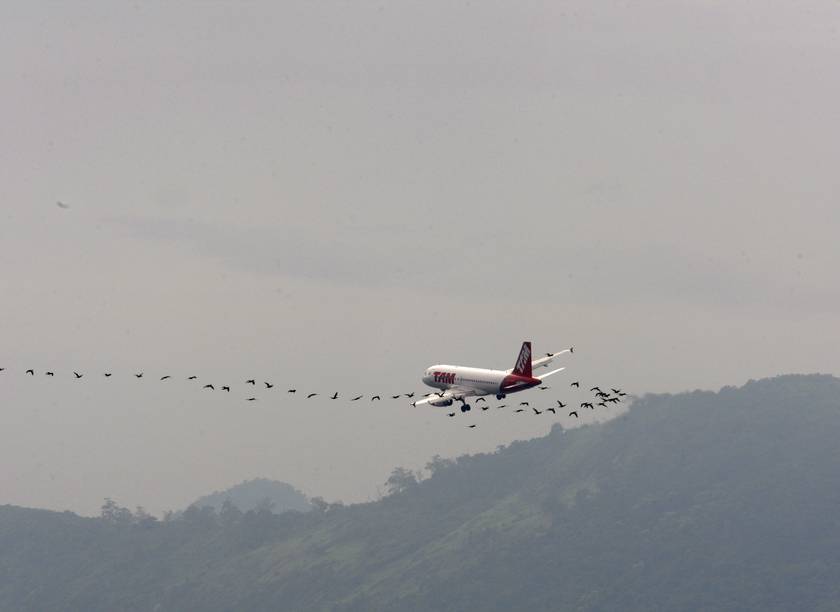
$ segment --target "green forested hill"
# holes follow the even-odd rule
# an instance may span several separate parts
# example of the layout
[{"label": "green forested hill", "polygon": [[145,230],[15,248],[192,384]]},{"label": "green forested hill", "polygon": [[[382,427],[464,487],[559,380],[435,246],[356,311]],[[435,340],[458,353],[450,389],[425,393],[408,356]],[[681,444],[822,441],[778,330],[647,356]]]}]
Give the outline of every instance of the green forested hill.
[{"label": "green forested hill", "polygon": [[780,376],[713,393],[649,396],[636,402],[628,414],[606,424],[565,431],[557,427],[545,438],[515,444],[491,454],[433,461],[433,476],[417,484],[404,474],[392,483],[400,491],[376,503],[342,507],[319,503],[308,513],[239,512],[229,507],[219,513],[193,508],[166,523],[111,510],[105,520],[12,507],[0,507],[0,610],[673,610],[677,609],[840,610],[840,380],[829,376]]}]

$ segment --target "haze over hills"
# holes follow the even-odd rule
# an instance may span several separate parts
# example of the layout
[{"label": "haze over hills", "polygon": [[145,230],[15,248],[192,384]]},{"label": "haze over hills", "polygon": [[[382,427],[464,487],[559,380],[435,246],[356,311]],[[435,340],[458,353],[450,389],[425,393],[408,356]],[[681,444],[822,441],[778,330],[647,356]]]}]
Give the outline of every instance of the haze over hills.
[{"label": "haze over hills", "polygon": [[233,486],[223,491],[217,491],[199,498],[190,505],[200,508],[208,506],[219,512],[227,499],[240,510],[244,512],[252,510],[267,509],[277,514],[291,510],[304,512],[311,509],[311,504],[305,495],[288,483],[262,478],[256,478]]},{"label": "haze over hills", "polygon": [[411,472],[396,469],[389,483],[392,494],[377,502],[347,506],[316,503],[312,512],[274,514],[264,509],[242,513],[229,507],[220,512],[190,507],[178,518],[163,522],[110,508],[101,519],[7,506],[0,508],[0,610],[219,610],[252,609],[315,610],[448,610],[575,609],[840,610],[840,380],[826,375],[789,375],[709,392],[646,396],[636,401],[626,414],[607,423],[565,430],[557,426],[544,438],[511,444],[492,453],[429,462],[430,477],[419,482]]}]

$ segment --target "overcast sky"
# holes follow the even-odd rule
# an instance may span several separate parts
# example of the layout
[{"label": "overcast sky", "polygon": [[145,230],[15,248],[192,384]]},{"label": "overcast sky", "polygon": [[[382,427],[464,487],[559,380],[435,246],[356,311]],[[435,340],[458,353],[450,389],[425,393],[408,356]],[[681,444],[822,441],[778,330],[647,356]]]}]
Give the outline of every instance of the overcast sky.
[{"label": "overcast sky", "polygon": [[[0,502],[95,513],[104,496],[156,511],[182,507],[200,495],[258,475],[288,481],[310,494],[347,502],[370,499],[395,465],[419,469],[434,454],[454,456],[544,434],[558,418],[497,411],[447,418],[443,409],[409,407],[407,401],[355,402],[300,398],[301,392],[388,394],[422,389],[420,374],[432,362],[510,368],[523,339],[533,340],[535,353],[576,346],[565,373],[551,379],[553,389],[520,398],[547,404],[584,399],[568,390],[569,380],[621,386],[636,393],[706,389],[789,372],[837,372],[840,337],[840,69],[840,5],[836,2],[573,2],[546,2],[2,3],[0,12],[0,368]],[[232,393],[204,391],[184,377],[194,374],[203,382],[233,385]],[[245,389],[243,380],[277,382],[273,391]]]}]

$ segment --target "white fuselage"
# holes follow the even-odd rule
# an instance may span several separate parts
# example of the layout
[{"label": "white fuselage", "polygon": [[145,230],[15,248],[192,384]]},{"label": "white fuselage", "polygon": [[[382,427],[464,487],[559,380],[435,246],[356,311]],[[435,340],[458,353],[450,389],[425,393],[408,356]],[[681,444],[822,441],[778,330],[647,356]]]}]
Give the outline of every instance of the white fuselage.
[{"label": "white fuselage", "polygon": [[469,388],[485,394],[497,394],[501,392],[501,384],[510,373],[501,370],[497,370],[440,364],[428,367],[422,379],[426,385],[443,390],[455,388]]}]

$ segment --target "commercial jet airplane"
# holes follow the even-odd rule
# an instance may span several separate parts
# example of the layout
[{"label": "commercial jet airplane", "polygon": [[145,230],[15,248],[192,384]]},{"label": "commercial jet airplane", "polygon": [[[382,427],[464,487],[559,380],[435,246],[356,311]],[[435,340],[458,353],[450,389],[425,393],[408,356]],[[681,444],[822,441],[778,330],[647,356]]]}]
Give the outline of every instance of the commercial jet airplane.
[{"label": "commercial jet airplane", "polygon": [[462,402],[461,411],[466,412],[472,408],[465,401],[468,397],[494,394],[500,400],[510,393],[521,391],[540,385],[544,379],[565,369],[565,366],[551,371],[538,378],[533,376],[533,370],[546,367],[559,355],[573,352],[573,348],[554,353],[547,353],[545,357],[532,361],[531,342],[524,341],[514,367],[509,370],[499,370],[447,365],[434,365],[427,368],[422,379],[424,384],[442,390],[431,394],[425,399],[414,402],[414,406],[428,404],[435,406],[449,406],[455,401]]}]

